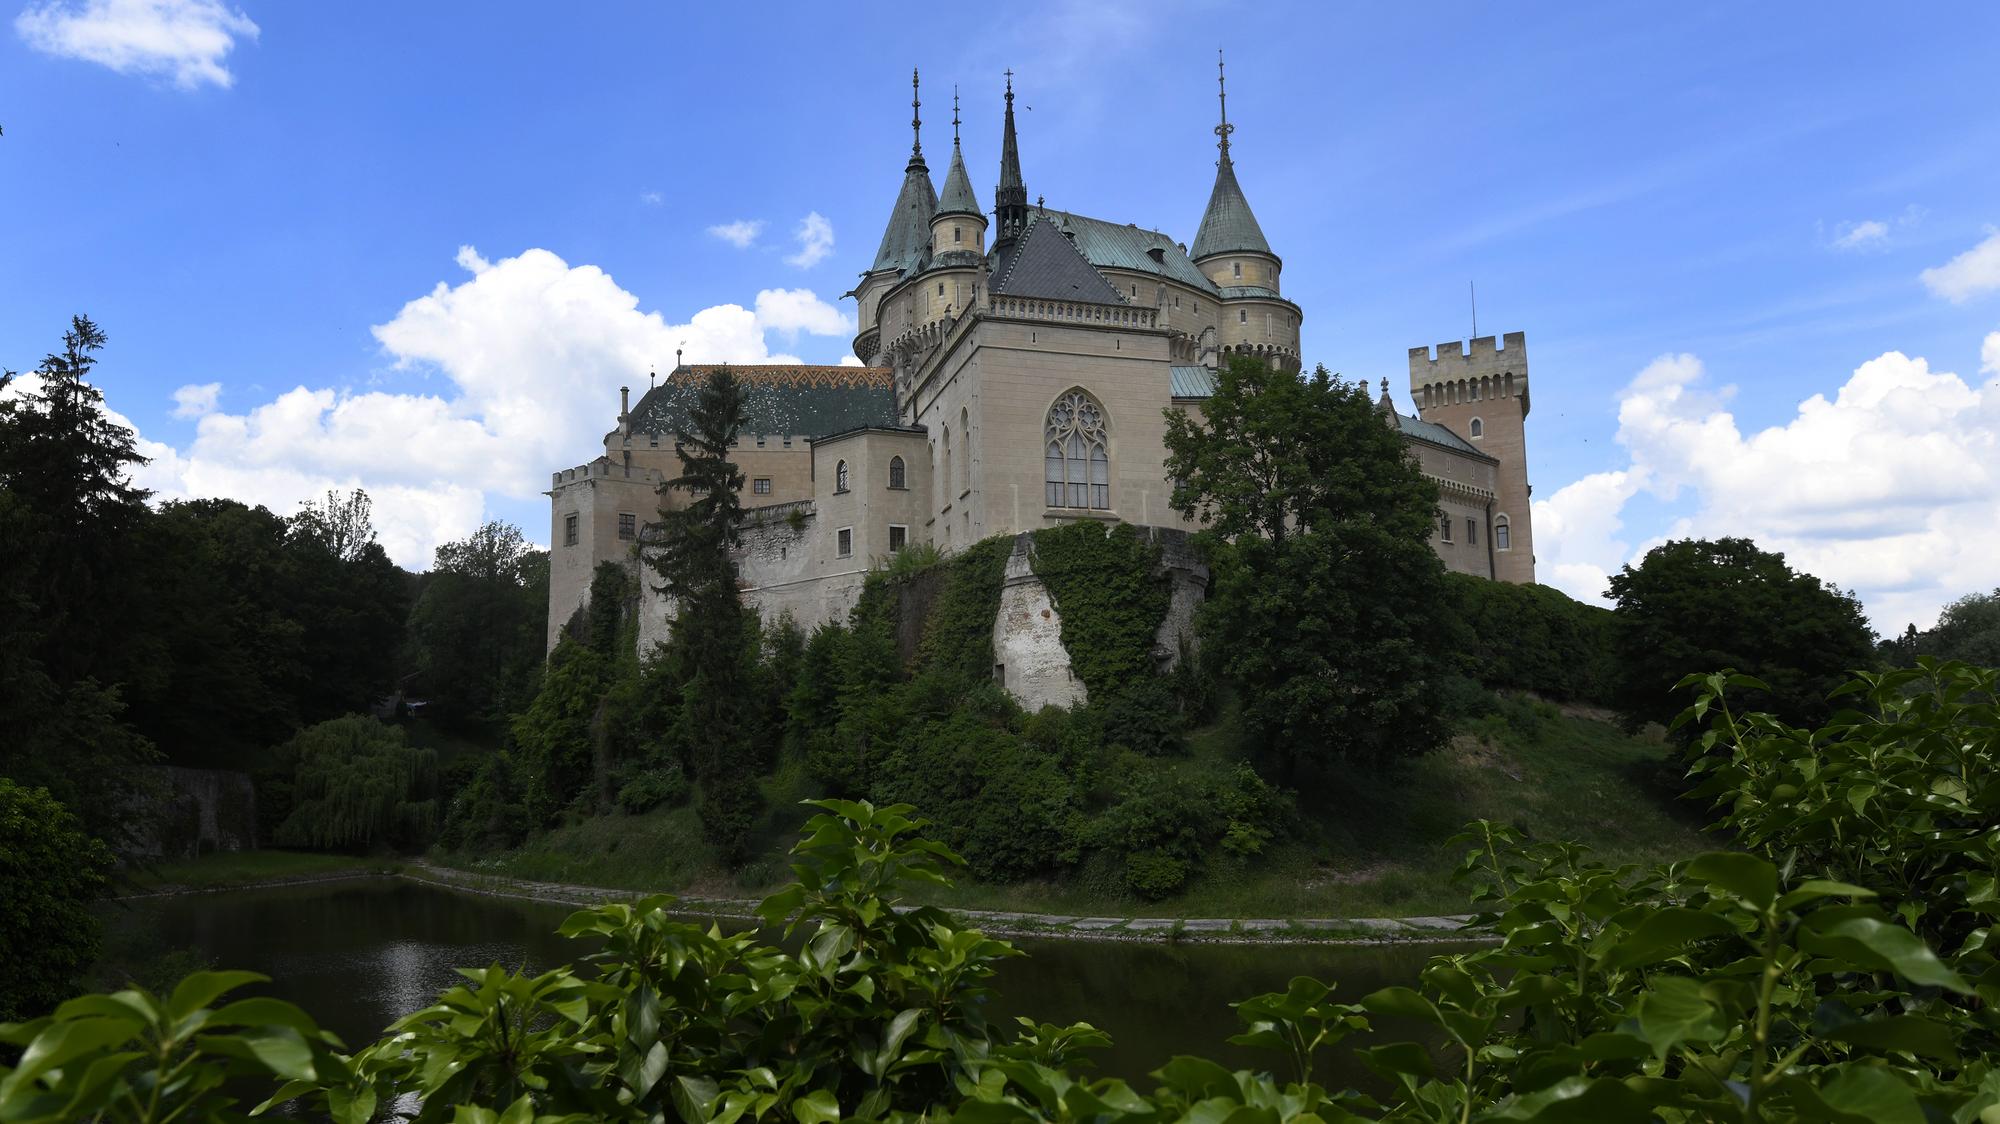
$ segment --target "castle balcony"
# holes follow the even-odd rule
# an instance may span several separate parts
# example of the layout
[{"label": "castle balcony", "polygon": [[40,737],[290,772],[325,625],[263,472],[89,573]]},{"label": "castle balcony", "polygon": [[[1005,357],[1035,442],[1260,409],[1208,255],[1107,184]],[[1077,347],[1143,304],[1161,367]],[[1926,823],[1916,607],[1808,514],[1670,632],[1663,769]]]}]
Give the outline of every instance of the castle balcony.
[{"label": "castle balcony", "polygon": [[1066,323],[1152,329],[1158,325],[1158,310],[1152,308],[996,295],[991,298],[992,315],[1011,318]]}]

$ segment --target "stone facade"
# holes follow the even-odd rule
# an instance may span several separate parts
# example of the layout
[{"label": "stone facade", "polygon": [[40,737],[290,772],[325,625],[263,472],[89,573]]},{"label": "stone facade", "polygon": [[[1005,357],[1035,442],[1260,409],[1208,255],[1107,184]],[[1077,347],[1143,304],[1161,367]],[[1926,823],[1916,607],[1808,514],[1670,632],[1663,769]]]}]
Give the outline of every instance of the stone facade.
[{"label": "stone facade", "polygon": [[[880,248],[856,287],[858,367],[746,367],[737,371],[752,393],[752,422],[732,454],[745,471],[746,524],[738,563],[745,597],[768,622],[786,615],[805,628],[846,617],[868,572],[908,546],[929,544],[948,554],[995,535],[1018,537],[995,634],[995,673],[1028,705],[1070,705],[1085,697],[1061,650],[1059,610],[1034,572],[1024,534],[1068,520],[1122,521],[1143,527],[1167,548],[1174,597],[1155,652],[1164,667],[1179,657],[1207,579],[1184,549],[1190,523],[1169,507],[1165,438],[1168,410],[1200,411],[1222,365],[1242,355],[1297,372],[1304,311],[1281,293],[1282,260],[1265,238],[1238,181],[1225,122],[1214,188],[1191,249],[1162,232],[1047,207],[1022,186],[1009,92],[997,224],[987,227],[955,139],[945,193],[936,193],[920,148],[912,151]],[[1524,337],[1513,332],[1500,349],[1490,337],[1409,352],[1415,416],[1396,411],[1384,387],[1383,407],[1423,471],[1441,488],[1433,546],[1451,570],[1514,582],[1534,581],[1526,463],[1527,370]],[[636,561],[630,527],[651,520],[659,482],[678,473],[671,424],[709,369],[684,366],[621,414],[600,459],[554,476],[550,640],[581,604],[597,561]],[[662,636],[671,609],[649,595],[641,644]]]}]

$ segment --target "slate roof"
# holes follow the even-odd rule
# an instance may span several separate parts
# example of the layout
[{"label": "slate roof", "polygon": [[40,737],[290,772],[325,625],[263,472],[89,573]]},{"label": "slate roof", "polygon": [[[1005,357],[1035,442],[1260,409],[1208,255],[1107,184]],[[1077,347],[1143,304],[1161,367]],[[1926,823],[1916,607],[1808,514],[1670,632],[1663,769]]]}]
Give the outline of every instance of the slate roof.
[{"label": "slate roof", "polygon": [[1008,251],[992,282],[992,291],[998,295],[1032,297],[1117,305],[1128,303],[1062,231],[1051,214],[1037,213],[1031,215],[1027,229]]},{"label": "slate roof", "polygon": [[887,223],[870,272],[888,269],[906,271],[915,265],[928,248],[930,240],[929,222],[937,210],[937,196],[920,153],[912,156],[894,207]]},{"label": "slate roof", "polygon": [[[1059,210],[1043,211],[1048,217],[1067,223],[1074,234],[1076,248],[1095,266],[1153,273],[1214,293],[1217,288],[1194,264],[1187,254],[1167,235],[1130,224],[1119,224]],[[1161,261],[1155,261],[1150,251],[1160,250]]]},{"label": "slate roof", "polygon": [[960,213],[978,216],[983,214],[972,187],[959,147],[955,142],[950,168],[934,214]]},{"label": "slate roof", "polygon": [[1290,302],[1276,291],[1264,286],[1232,286],[1221,286],[1218,293],[1223,299],[1258,298]]},{"label": "slate roof", "polygon": [[[728,365],[745,387],[745,434],[816,437],[864,426],[896,426],[899,421],[891,369],[847,366],[777,365]],[[687,412],[715,365],[678,367],[665,381],[647,392],[631,410],[632,431],[671,436],[686,424]]]},{"label": "slate roof", "polygon": [[1245,251],[1271,255],[1270,248],[1236,178],[1232,161],[1225,153],[1218,165],[1218,174],[1190,255],[1196,259],[1220,253]]},{"label": "slate roof", "polygon": [[1484,453],[1444,426],[1397,412],[1396,417],[1400,431],[1405,436],[1497,463],[1497,459]]},{"label": "slate roof", "polygon": [[1213,396],[1216,390],[1216,373],[1205,366],[1197,365],[1174,365],[1169,367],[1171,390],[1171,397],[1176,399],[1189,398],[1207,399]]}]

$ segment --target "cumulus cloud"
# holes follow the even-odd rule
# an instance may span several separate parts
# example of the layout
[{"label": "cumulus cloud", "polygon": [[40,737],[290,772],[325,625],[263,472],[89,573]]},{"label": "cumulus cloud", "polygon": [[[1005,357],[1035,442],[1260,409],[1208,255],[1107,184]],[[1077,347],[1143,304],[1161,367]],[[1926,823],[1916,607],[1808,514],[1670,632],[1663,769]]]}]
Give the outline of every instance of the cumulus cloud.
[{"label": "cumulus cloud", "polygon": [[1987,335],[1983,342],[1981,353],[1982,372],[2000,376],[2000,330]]},{"label": "cumulus cloud", "polygon": [[2000,289],[2000,231],[1993,231],[1986,239],[1943,265],[1925,270],[1919,276],[1932,293],[1956,303],[1961,303],[1975,296]]},{"label": "cumulus cloud", "polygon": [[754,244],[765,224],[762,220],[738,220],[729,223],[714,225],[707,228],[709,234],[740,249],[745,249]]},{"label": "cumulus cloud", "polygon": [[534,249],[494,261],[465,246],[455,259],[466,276],[408,302],[373,334],[398,369],[442,376],[449,388],[426,394],[297,386],[237,414],[216,409],[210,386],[182,388],[192,403],[204,404],[194,440],[181,449],[149,442],[145,451],[156,460],[139,478],[164,496],[229,496],[287,513],[329,488],[368,488],[385,550],[402,566],[425,568],[438,544],[465,536],[478,525],[490,495],[528,501],[547,487],[548,473],[598,456],[617,409],[617,387],[639,382],[649,369],[669,369],[677,347],[695,362],[798,362],[795,356],[771,350],[766,334],[844,337],[852,327],[841,312],[806,290],[763,290],[750,308],[728,303],[703,309],[681,324],[639,309],[639,300],[595,265],[572,265],[548,250]]},{"label": "cumulus cloud", "polygon": [[652,206],[658,206],[663,204],[664,198],[661,192],[649,190],[641,193],[640,200],[644,204]]},{"label": "cumulus cloud", "polygon": [[834,233],[830,222],[814,210],[803,218],[794,235],[799,248],[797,252],[785,259],[788,263],[801,268],[810,268],[828,256],[834,249]]},{"label": "cumulus cloud", "polygon": [[1899,630],[1907,621],[1927,625],[1948,599],[1992,585],[1992,559],[2000,556],[2000,493],[1995,487],[1996,453],[2000,453],[2000,380],[1975,389],[1954,373],[1932,370],[1924,359],[1890,351],[1859,366],[1831,399],[1815,393],[1785,423],[1747,434],[1727,407],[1728,389],[1711,387],[1700,359],[1690,355],[1663,356],[1638,374],[1619,396],[1619,440],[1630,458],[1625,468],[1586,477],[1534,504],[1539,560],[1546,579],[1578,597],[1602,600],[1607,576],[1660,540],[1632,544],[1622,535],[1625,504],[1641,491],[1668,502],[1688,491],[1692,510],[1666,530],[1669,537],[1746,536],[1787,555],[1794,566],[1858,593],[1878,629]]},{"label": "cumulus cloud", "polygon": [[1837,249],[1850,250],[1878,246],[1886,242],[1889,231],[1888,225],[1878,220],[1865,220],[1860,222],[1839,224],[1831,244]]},{"label": "cumulus cloud", "polygon": [[219,383],[185,385],[174,391],[172,396],[176,404],[172,413],[175,418],[196,418],[212,412],[217,408],[220,389]]},{"label": "cumulus cloud", "polygon": [[235,79],[224,63],[239,38],[256,39],[260,29],[247,15],[216,0],[50,0],[30,5],[15,19],[16,31],[27,45],[46,54],[98,63],[117,72],[166,79],[184,90],[208,84],[228,89]]}]

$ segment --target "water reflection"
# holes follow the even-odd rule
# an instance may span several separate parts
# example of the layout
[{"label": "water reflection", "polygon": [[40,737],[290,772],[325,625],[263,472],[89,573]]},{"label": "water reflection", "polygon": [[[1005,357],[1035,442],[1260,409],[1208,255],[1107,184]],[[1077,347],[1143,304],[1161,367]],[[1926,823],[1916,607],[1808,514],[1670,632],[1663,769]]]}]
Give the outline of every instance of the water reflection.
[{"label": "water reflection", "polygon": [[[588,948],[554,934],[571,907],[486,897],[390,879],[365,879],[327,884],[145,900],[111,908],[112,946],[129,962],[143,945],[156,953],[193,949],[199,962],[254,970],[273,977],[269,992],[301,1004],[352,1047],[372,1039],[397,1017],[428,1004],[438,992],[463,980],[453,969],[493,964],[536,972],[576,958]],[[1138,1080],[1176,1053],[1200,1053],[1236,1067],[1267,1068],[1281,1063],[1274,1056],[1225,1044],[1239,1024],[1229,1003],[1259,992],[1279,989],[1301,973],[1337,982],[1336,996],[1347,1001],[1389,984],[1410,982],[1435,947],[1288,946],[1109,943],[1022,939],[1016,942],[1029,956],[1008,961],[997,976],[993,1016],[1010,1022],[1016,1014],[1054,1023],[1089,1021],[1112,1034],[1115,1048],[1098,1055],[1099,1072]],[[1334,1084],[1363,1082],[1364,1074],[1343,1056],[1321,1079]]]}]

